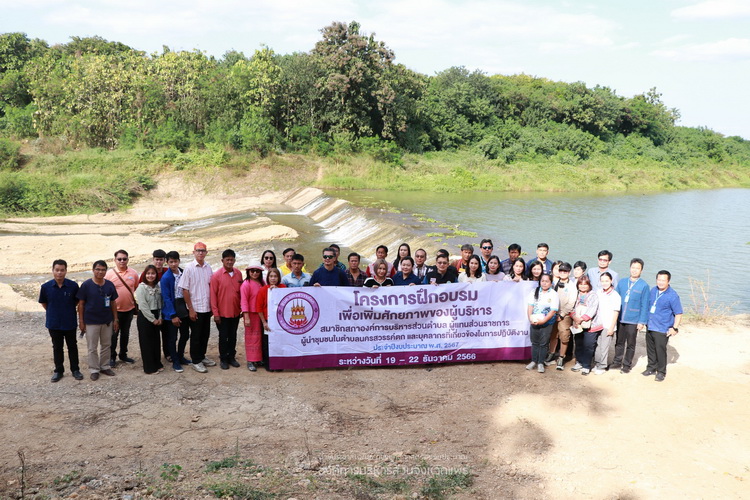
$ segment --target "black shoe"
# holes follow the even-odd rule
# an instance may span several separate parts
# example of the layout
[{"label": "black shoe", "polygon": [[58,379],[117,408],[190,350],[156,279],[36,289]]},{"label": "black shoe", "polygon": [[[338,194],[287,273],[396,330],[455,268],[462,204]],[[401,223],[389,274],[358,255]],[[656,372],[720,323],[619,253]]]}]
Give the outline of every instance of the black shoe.
[{"label": "black shoe", "polygon": [[220,361],[220,368],[224,370],[228,370],[229,368],[229,364],[224,361]]},{"label": "black shoe", "polygon": [[619,363],[617,363],[609,366],[610,371],[611,370],[615,370],[623,368],[621,367],[623,366]]},{"label": "black shoe", "polygon": [[77,370],[73,372],[73,376],[75,380],[83,380],[84,377],[80,371]]},{"label": "black shoe", "polygon": [[627,374],[630,373],[631,369],[631,368],[624,367],[619,371],[623,374]]},{"label": "black shoe", "polygon": [[182,365],[188,365],[192,364],[192,361],[188,359],[183,357],[179,362]]},{"label": "black shoe", "polygon": [[109,366],[113,368],[116,366],[116,362],[115,358],[111,358],[109,362]]},{"label": "black shoe", "polygon": [[655,372],[657,371],[647,369],[643,372],[642,373],[643,376],[651,376],[657,373]]},{"label": "black shoe", "polygon": [[661,382],[665,380],[665,374],[661,373],[657,373],[655,379],[657,382]]},{"label": "black shoe", "polygon": [[90,376],[91,380],[94,381],[98,380],[100,376],[98,372],[93,372],[95,373],[91,373]]},{"label": "black shoe", "polygon": [[166,355],[165,358],[165,359],[170,363],[174,362],[172,361],[172,357],[168,355]]},{"label": "black shoe", "polygon": [[50,381],[53,383],[54,383],[58,382],[62,377],[63,379],[63,373],[55,372],[54,372],[52,377]]},{"label": "black shoe", "polygon": [[135,360],[126,356],[120,356],[120,360],[124,362],[132,364],[135,363]]},{"label": "black shoe", "polygon": [[233,367],[237,367],[236,368],[240,367],[240,363],[234,358],[233,358],[229,360],[229,364]]}]

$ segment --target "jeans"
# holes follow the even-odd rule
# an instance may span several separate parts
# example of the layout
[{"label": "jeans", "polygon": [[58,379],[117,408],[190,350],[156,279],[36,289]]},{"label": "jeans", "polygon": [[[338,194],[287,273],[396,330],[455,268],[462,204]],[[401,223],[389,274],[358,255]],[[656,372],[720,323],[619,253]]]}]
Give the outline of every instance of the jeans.
[{"label": "jeans", "polygon": [[599,332],[591,332],[588,330],[582,330],[584,331],[575,335],[575,353],[576,361],[584,368],[591,369],[592,360],[596,347]]},{"label": "jeans", "polygon": [[555,323],[552,323],[548,325],[531,325],[530,332],[530,338],[532,346],[532,357],[531,361],[539,364],[543,363],[548,353],[549,347],[550,336]]},{"label": "jeans", "polygon": [[627,369],[631,369],[635,352],[637,337],[637,324],[633,324],[619,323],[618,327],[613,364],[618,365],[620,364]]},{"label": "jeans", "polygon": [[111,359],[117,359],[117,348],[118,336],[119,334],[120,346],[120,351],[119,356],[122,361],[127,357],[128,351],[129,336],[131,324],[134,316],[135,309],[129,311],[123,312],[118,311],[119,331],[114,331],[112,335],[111,344]]},{"label": "jeans", "polygon": [[54,372],[64,374],[64,345],[67,344],[68,354],[71,372],[79,371],[79,355],[77,345],[76,330],[60,330],[50,329],[49,331],[53,346],[53,358],[55,366]]}]

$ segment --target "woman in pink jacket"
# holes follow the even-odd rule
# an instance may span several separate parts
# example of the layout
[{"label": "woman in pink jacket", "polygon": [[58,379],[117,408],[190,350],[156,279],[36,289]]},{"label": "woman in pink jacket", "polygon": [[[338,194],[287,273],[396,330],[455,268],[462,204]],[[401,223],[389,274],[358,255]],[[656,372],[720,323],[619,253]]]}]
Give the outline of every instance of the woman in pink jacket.
[{"label": "woman in pink jacket", "polygon": [[250,263],[246,269],[246,279],[241,286],[240,290],[241,298],[241,307],[243,316],[245,331],[245,343],[247,366],[248,370],[252,371],[256,371],[255,363],[262,362],[262,331],[261,320],[258,314],[257,307],[257,299],[258,293],[264,285],[262,276],[263,268],[259,263]]}]

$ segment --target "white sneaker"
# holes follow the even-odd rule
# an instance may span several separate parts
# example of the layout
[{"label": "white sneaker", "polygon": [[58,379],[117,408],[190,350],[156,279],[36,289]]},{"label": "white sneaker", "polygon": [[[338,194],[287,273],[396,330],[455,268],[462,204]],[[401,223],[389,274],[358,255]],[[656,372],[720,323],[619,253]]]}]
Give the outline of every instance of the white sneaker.
[{"label": "white sneaker", "polygon": [[531,370],[535,368],[538,365],[534,362],[530,362],[526,367],[527,370]]},{"label": "white sneaker", "polygon": [[583,368],[581,364],[577,362],[571,369],[573,371],[579,371]]},{"label": "white sneaker", "polygon": [[584,375],[588,375],[590,373],[590,369],[586,368],[582,368],[581,370],[581,374]]},{"label": "white sneaker", "polygon": [[201,373],[205,373],[208,371],[207,370],[203,363],[195,363],[191,365],[193,368],[195,370]]},{"label": "white sneaker", "polygon": [[202,361],[202,364],[209,367],[216,366],[217,363],[214,361],[208,358],[204,358]]},{"label": "white sneaker", "polygon": [[538,371],[539,373],[543,373],[545,372],[545,368],[543,363],[540,363],[538,366]]},{"label": "white sneaker", "polygon": [[597,375],[601,375],[605,373],[606,373],[606,369],[596,368],[593,370],[593,374]]}]

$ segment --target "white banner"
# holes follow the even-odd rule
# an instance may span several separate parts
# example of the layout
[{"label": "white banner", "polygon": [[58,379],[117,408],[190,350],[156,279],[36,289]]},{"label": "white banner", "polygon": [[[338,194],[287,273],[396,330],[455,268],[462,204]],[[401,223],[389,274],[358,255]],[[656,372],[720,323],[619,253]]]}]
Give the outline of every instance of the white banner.
[{"label": "white banner", "polygon": [[325,287],[284,288],[271,290],[269,301],[269,352],[271,369],[296,369],[353,366],[382,366],[436,363],[503,360],[521,360],[530,358],[529,322],[527,315],[527,300],[535,284],[530,282],[488,282],[476,283],[369,288]]}]

